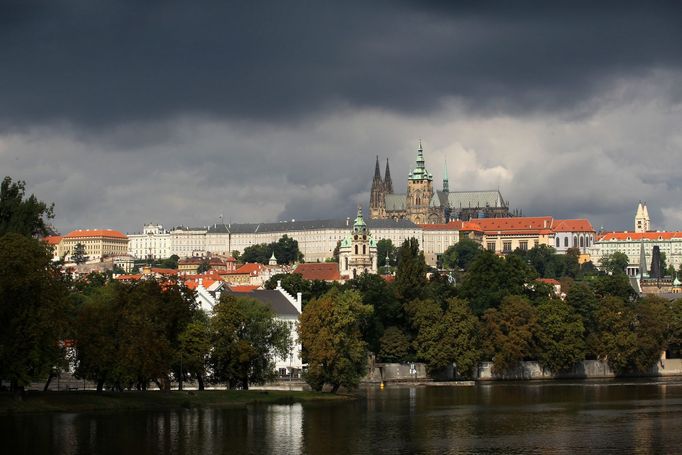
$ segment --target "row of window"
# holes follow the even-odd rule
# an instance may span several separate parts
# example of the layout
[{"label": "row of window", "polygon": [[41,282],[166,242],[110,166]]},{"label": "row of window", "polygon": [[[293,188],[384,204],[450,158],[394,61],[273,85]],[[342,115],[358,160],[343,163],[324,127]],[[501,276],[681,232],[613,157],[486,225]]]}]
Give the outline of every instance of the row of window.
[{"label": "row of window", "polygon": [[[587,236],[584,237],[582,236],[579,237],[575,235],[573,237],[573,247],[581,247],[579,248],[589,247],[591,242],[591,237]],[[556,248],[561,248],[561,238],[556,236],[555,243]],[[564,237],[563,246],[568,249],[569,246],[569,237]]]}]

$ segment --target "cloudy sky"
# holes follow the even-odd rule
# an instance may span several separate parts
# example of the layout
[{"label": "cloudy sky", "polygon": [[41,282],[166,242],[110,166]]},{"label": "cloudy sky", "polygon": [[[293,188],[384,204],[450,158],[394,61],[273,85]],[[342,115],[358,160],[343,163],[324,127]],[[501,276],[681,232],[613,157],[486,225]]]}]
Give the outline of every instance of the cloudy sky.
[{"label": "cloudy sky", "polygon": [[144,223],[203,225],[215,223],[221,214],[231,222],[346,217],[361,203],[367,206],[375,156],[390,160],[395,190],[403,191],[421,137],[427,165],[439,186],[447,159],[451,190],[498,189],[523,214],[589,218],[595,227],[630,229],[638,200],[647,200],[655,229],[682,229],[682,9],[678,2],[564,2],[547,2],[407,1],[343,1],[49,0],[0,0],[0,174],[27,181],[28,191],[55,204],[55,226],[64,233],[73,228],[109,227],[133,232]]}]

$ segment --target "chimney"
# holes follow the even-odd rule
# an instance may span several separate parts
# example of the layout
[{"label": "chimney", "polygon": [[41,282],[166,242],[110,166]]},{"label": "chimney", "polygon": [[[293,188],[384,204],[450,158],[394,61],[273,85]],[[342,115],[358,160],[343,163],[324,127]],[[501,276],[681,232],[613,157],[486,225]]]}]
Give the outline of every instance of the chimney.
[{"label": "chimney", "polygon": [[346,226],[349,226],[350,219],[348,216],[346,219]]},{"label": "chimney", "polygon": [[297,295],[297,303],[296,307],[299,313],[303,312],[302,311],[302,292],[298,292]]},{"label": "chimney", "polygon": [[204,279],[200,278],[198,280],[198,287],[202,287],[203,285],[203,280]]},{"label": "chimney", "polygon": [[281,280],[278,280],[277,283],[276,289],[281,289]]}]

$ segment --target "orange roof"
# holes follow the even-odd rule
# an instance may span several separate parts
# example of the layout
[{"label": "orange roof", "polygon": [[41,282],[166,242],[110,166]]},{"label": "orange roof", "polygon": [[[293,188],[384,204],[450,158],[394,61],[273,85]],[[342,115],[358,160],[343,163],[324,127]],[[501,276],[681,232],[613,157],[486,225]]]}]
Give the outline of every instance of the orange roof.
[{"label": "orange roof", "polygon": [[151,267],[151,272],[154,273],[164,275],[177,275],[178,273],[177,269],[163,268]]},{"label": "orange roof", "polygon": [[199,283],[199,279],[201,279],[203,288],[207,288],[209,287],[217,281],[223,281],[221,280],[216,280],[212,279],[209,277],[205,277],[203,278],[199,278],[191,280],[186,280],[184,283],[186,287],[193,290],[197,288]]},{"label": "orange roof", "polygon": [[302,263],[297,266],[293,273],[300,274],[304,279],[309,280],[336,281],[341,279],[337,263]]},{"label": "orange roof", "polygon": [[251,285],[236,285],[234,286],[229,286],[229,288],[232,292],[239,293],[249,293],[259,288],[259,286]]},{"label": "orange roof", "polygon": [[123,274],[118,276],[114,279],[125,281],[136,281],[141,279],[142,278],[142,274]]},{"label": "orange roof", "polygon": [[42,239],[45,242],[50,245],[55,245],[59,244],[62,239],[62,236],[58,236],[54,235],[56,236],[47,236]]},{"label": "orange roof", "polygon": [[263,268],[262,264],[256,263],[246,263],[234,271],[227,274],[244,274],[257,275]]},{"label": "orange roof", "polygon": [[381,276],[385,281],[390,283],[395,281],[395,276],[393,275],[381,275]]},{"label": "orange roof", "polygon": [[549,278],[538,278],[534,281],[541,282],[546,284],[555,285],[559,285],[561,284],[558,280]]},{"label": "orange roof", "polygon": [[64,238],[71,238],[94,237],[103,237],[125,239],[129,238],[124,234],[119,231],[108,229],[88,229],[86,230],[75,230],[71,232],[64,236]]},{"label": "orange roof", "polygon": [[549,229],[552,224],[552,216],[546,216],[544,217],[527,217],[505,218],[482,218],[477,220],[476,223],[485,231],[506,231],[513,230],[515,231]]},{"label": "orange roof", "polygon": [[588,219],[568,219],[566,220],[555,220],[552,229],[556,232],[593,232],[595,231]]},{"label": "orange roof", "polygon": [[473,222],[451,221],[447,223],[433,224],[424,224],[418,225],[424,230],[434,230],[471,231],[482,231],[481,227],[477,224]]},{"label": "orange roof", "polygon": [[598,241],[608,241],[613,240],[628,241],[628,237],[632,241],[651,240],[649,241],[661,240],[682,239],[682,232],[678,231],[674,232],[650,232],[638,233],[625,231],[623,232],[611,232],[601,235],[598,239]]}]

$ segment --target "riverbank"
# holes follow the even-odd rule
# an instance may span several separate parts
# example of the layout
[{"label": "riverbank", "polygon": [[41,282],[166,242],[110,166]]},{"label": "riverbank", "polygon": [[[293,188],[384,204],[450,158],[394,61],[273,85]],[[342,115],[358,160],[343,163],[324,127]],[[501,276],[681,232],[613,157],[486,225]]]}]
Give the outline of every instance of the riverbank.
[{"label": "riverbank", "polygon": [[23,400],[18,400],[11,394],[6,392],[0,393],[0,414],[23,413],[117,411],[146,410],[144,411],[202,408],[217,408],[240,407],[256,404],[281,404],[329,402],[353,399],[353,396],[303,391],[257,390],[209,390],[207,391],[174,391],[170,392],[148,391],[104,392],[98,393],[94,391],[59,392],[27,392]]}]

